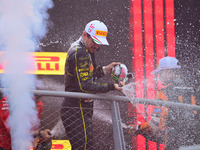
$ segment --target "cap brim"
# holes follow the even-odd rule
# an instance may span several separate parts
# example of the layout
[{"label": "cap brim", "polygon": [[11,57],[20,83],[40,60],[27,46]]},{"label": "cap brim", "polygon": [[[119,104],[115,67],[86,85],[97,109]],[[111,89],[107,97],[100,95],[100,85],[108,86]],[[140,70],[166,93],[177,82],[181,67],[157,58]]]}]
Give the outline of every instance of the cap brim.
[{"label": "cap brim", "polygon": [[158,68],[156,69],[155,70],[150,73],[152,74],[156,74],[157,73],[162,69]]},{"label": "cap brim", "polygon": [[109,44],[106,38],[104,36],[103,38],[99,37],[92,36],[93,41],[97,44],[102,45],[109,45]]},{"label": "cap brim", "polygon": [[151,72],[151,74],[157,74],[159,71],[169,69],[178,69],[182,67],[178,65],[177,66],[170,68],[158,68]]}]

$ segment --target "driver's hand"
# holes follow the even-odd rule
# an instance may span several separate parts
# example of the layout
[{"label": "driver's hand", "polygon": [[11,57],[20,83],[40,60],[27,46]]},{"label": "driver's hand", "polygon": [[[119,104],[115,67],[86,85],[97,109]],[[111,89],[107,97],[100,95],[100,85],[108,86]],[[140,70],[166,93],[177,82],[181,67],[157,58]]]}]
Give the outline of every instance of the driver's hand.
[{"label": "driver's hand", "polygon": [[112,62],[112,63],[108,65],[103,67],[103,69],[104,69],[106,74],[111,74],[112,68],[117,65],[120,65],[122,63],[118,62]]},{"label": "driver's hand", "polygon": [[52,138],[52,135],[50,130],[48,129],[44,129],[46,130],[41,130],[40,133],[42,137],[44,140],[48,140]]},{"label": "driver's hand", "polygon": [[116,83],[114,84],[115,90],[116,90],[120,92],[122,92],[122,87],[121,87]]}]

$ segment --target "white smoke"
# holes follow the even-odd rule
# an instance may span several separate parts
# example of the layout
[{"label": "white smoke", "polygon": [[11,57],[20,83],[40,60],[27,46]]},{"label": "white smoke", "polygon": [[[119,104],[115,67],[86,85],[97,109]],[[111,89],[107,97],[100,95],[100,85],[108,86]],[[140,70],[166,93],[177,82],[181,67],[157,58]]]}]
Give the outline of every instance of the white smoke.
[{"label": "white smoke", "polygon": [[33,138],[30,132],[33,122],[37,118],[34,101],[32,100],[33,94],[29,93],[29,89],[35,89],[35,76],[33,75],[27,74],[27,70],[34,64],[34,60],[25,53],[28,52],[34,52],[39,44],[39,40],[45,36],[47,30],[46,29],[47,21],[48,17],[47,10],[53,6],[52,0],[0,0],[0,47],[2,51],[5,51],[1,58],[0,63],[5,63],[5,74],[3,75],[2,82],[3,86],[10,89],[9,100],[10,113],[9,122],[12,140],[12,150],[25,150],[29,149]]}]

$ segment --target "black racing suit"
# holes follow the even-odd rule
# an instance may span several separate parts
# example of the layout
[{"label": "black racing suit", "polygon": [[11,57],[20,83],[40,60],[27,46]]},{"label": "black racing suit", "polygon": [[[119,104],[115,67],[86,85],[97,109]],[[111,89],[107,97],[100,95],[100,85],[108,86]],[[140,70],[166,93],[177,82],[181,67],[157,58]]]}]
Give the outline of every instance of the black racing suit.
[{"label": "black racing suit", "polygon": [[[68,52],[65,69],[65,91],[75,92],[92,93],[103,93],[108,92],[115,89],[113,84],[102,84],[95,82],[95,78],[96,79],[104,75],[102,68],[96,66],[94,54],[90,54],[88,50],[85,47],[81,36],[81,38],[72,44]],[[93,150],[93,145],[92,121],[93,109],[93,101],[84,99],[76,98],[70,98],[66,97],[61,110],[61,117],[68,137],[72,146],[72,150]]]}]

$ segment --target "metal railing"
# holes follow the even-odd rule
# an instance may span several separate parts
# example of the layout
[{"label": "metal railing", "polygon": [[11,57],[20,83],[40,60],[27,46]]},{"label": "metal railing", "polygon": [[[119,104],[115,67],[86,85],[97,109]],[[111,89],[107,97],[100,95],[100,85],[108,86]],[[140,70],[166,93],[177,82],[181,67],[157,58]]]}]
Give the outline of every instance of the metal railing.
[{"label": "metal railing", "polygon": [[[77,98],[92,99],[101,100],[110,101],[110,108],[112,119],[113,136],[114,144],[114,149],[117,150],[126,150],[126,146],[124,136],[124,132],[122,127],[123,125],[121,119],[122,121],[121,113],[120,115],[119,103],[130,102],[130,99],[124,96],[120,96],[104,94],[90,94],[74,92],[55,91],[41,90],[30,90],[30,92],[35,93],[33,94],[42,96],[59,97],[66,97]],[[184,104],[172,102],[165,101],[153,100],[138,98],[133,98],[132,97],[131,102],[136,104],[136,103],[148,105],[152,105],[170,107],[185,107],[194,110],[199,110],[200,108],[200,106],[192,105],[188,104]],[[53,123],[53,122],[54,121],[50,122],[47,120],[52,120],[50,119],[54,117],[52,116],[48,116],[49,119],[45,118],[47,121],[43,120],[46,124],[47,127],[49,123],[50,124]],[[3,92],[7,91],[8,93],[8,89],[0,89],[0,91],[4,91]],[[59,114],[59,108],[56,113]],[[55,108],[56,107],[52,106],[53,107]]]}]

